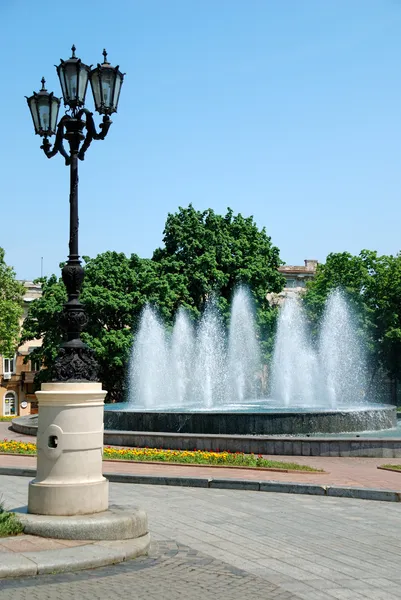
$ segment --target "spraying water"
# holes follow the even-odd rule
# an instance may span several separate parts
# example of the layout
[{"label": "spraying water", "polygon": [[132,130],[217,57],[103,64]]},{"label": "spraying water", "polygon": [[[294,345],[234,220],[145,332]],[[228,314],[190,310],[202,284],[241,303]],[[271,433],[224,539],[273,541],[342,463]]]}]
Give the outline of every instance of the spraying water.
[{"label": "spraying water", "polygon": [[257,383],[256,374],[261,365],[261,359],[259,345],[257,340],[251,300],[249,293],[246,288],[242,287],[237,290],[233,300],[229,327],[228,344],[227,369],[227,382],[229,394],[233,401],[241,403],[248,398],[253,398],[257,397]]},{"label": "spraying water", "polygon": [[356,329],[354,324],[344,296],[340,291],[336,290],[330,294],[326,306],[321,327],[319,343],[319,355],[321,367],[321,385],[326,397],[327,404],[334,408],[339,403],[357,403],[362,400],[367,386],[367,377],[366,358],[358,339]]},{"label": "spraying water", "polygon": [[[179,309],[176,319],[171,338],[171,356],[166,356],[165,361],[167,365],[170,357],[172,377],[172,394],[179,406],[183,406],[190,395],[193,363],[195,359],[194,350],[194,335],[192,323],[186,313],[183,309]],[[167,346],[164,350],[168,351]]]},{"label": "spraying water", "polygon": [[280,404],[287,406],[293,405],[300,406],[312,406],[318,403],[316,380],[318,376],[318,369],[317,360],[307,333],[305,317],[299,299],[287,298],[280,313],[274,350],[272,365],[272,396]]},{"label": "spraying water", "polygon": [[235,404],[254,397],[256,390],[256,374],[260,366],[259,348],[255,330],[253,308],[249,292],[244,288],[239,288],[234,295],[228,335],[216,304],[213,299],[209,301],[199,323],[194,326],[185,311],[179,310],[170,336],[152,308],[146,307],[143,312],[133,347],[130,370],[130,402],[137,407],[160,410],[183,407],[208,408]]},{"label": "spraying water", "polygon": [[[142,315],[132,352],[130,371],[130,402],[133,407],[157,410],[192,409],[220,409],[227,410],[231,407],[246,407],[249,402],[255,402],[258,395],[257,378],[261,368],[261,359],[256,331],[253,306],[249,291],[241,286],[235,293],[232,304],[228,330],[224,327],[221,316],[213,299],[209,302],[199,322],[194,325],[183,310],[179,310],[170,335],[151,307],[146,307]],[[262,401],[276,406],[337,408],[346,404],[355,405],[362,401],[366,384],[366,360],[345,298],[341,292],[335,291],[328,298],[317,342],[311,340],[300,300],[287,298],[280,312],[269,381],[272,397]]]},{"label": "spraying water", "polygon": [[317,347],[313,346],[307,330],[305,318],[301,303],[298,299],[287,299],[280,315],[272,365],[272,395],[277,402],[286,406],[321,406],[335,409],[340,404],[358,404],[363,398],[366,387],[366,375],[367,371],[366,358],[360,344],[354,324],[344,296],[340,291],[336,290],[330,294],[326,304],[318,339]]},{"label": "spraying water", "polygon": [[157,315],[153,309],[147,306],[143,312],[133,351],[130,369],[130,379],[133,387],[132,392],[136,398],[142,398],[141,402],[149,408],[155,408],[163,403],[167,386],[169,382],[168,374],[167,353],[167,342],[165,330]]}]

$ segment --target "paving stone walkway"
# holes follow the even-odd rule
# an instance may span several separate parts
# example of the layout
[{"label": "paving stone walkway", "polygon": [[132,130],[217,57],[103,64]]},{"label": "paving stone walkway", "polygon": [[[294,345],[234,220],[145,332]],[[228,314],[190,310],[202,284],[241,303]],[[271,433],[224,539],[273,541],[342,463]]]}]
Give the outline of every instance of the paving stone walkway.
[{"label": "paving stone walkway", "polygon": [[[400,600],[401,596],[401,504],[353,500],[349,499],[283,494],[263,494],[256,492],[122,484],[111,484],[110,502],[127,507],[140,506],[147,510],[152,537],[160,546],[154,550],[151,558],[77,574],[42,576],[30,580],[0,581],[0,600],[34,600],[88,598],[111,600],[127,597],[142,600],[172,600],[184,598],[188,600],[252,599],[277,600]],[[28,479],[24,477],[0,476],[0,490],[9,508],[26,504]]]},{"label": "paving stone walkway", "polygon": [[63,600],[76,599],[83,600],[133,598],[137,600],[167,600],[172,599],[201,600],[214,600],[222,598],[229,600],[296,600],[296,596],[274,584],[266,582],[263,578],[258,577],[178,543],[169,541],[153,544],[149,557],[87,572],[72,573],[55,576],[44,576],[33,579],[0,582],[0,600],[43,600],[59,598]]},{"label": "paving stone walkway", "polygon": [[[227,468],[216,468],[204,466],[182,466],[170,464],[163,464],[139,463],[104,461],[103,466],[104,473],[114,473],[179,477],[220,478],[227,478],[263,481],[273,481],[300,483],[312,483],[320,485],[336,485],[363,488],[388,489],[401,492],[401,472],[392,472],[377,469],[377,466],[388,463],[401,464],[401,459],[357,458],[339,457],[302,457],[272,456],[271,459],[295,462],[299,464],[305,464],[326,470],[324,474],[299,472],[283,473],[273,471]],[[32,456],[8,455],[0,455],[0,467],[36,468],[36,457]]]}]

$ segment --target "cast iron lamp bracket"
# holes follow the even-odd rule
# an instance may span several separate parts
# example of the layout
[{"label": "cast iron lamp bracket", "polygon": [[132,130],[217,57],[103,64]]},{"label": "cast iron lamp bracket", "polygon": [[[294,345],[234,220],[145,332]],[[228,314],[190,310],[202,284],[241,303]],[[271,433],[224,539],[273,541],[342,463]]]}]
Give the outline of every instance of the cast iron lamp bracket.
[{"label": "cast iron lamp bracket", "polygon": [[[66,166],[69,166],[71,162],[71,157],[66,150],[63,143],[64,139],[68,139],[68,130],[72,120],[76,125],[76,134],[81,138],[80,143],[84,141],[78,152],[78,160],[84,161],[85,154],[93,140],[104,140],[110,128],[112,121],[108,115],[104,115],[102,122],[99,127],[100,131],[98,133],[93,117],[93,113],[84,108],[79,111],[75,117],[65,115],[61,118],[57,128],[56,138],[52,147],[47,136],[43,138],[41,148],[49,159],[55,156],[58,152],[64,157]],[[82,135],[85,128],[86,130],[86,136]],[[81,119],[85,116],[85,120]]]}]

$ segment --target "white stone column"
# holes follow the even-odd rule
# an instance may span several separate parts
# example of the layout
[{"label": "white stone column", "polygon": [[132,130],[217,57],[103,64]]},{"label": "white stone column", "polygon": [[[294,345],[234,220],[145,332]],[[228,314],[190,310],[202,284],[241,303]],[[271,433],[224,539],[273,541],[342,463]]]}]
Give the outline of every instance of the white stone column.
[{"label": "white stone column", "polygon": [[28,502],[28,513],[46,515],[73,515],[97,513],[108,509],[108,482],[102,475],[104,398],[106,394],[101,383],[85,382],[81,383],[45,383],[37,394],[39,408],[37,446],[37,476],[29,485]]}]

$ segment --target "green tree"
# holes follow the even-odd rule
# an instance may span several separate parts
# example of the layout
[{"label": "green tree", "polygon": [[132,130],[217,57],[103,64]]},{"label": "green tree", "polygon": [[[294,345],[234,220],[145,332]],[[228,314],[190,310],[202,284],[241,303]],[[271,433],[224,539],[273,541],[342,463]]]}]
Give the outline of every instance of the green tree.
[{"label": "green tree", "polygon": [[24,287],[15,277],[15,273],[12,267],[8,266],[5,262],[5,252],[3,248],[0,248],[0,354],[6,357],[13,356],[18,344],[20,333],[20,322],[23,315],[23,303]]},{"label": "green tree", "polygon": [[374,251],[363,250],[356,256],[346,253],[329,254],[325,264],[318,265],[316,278],[308,284],[304,300],[310,321],[316,326],[319,322],[327,297],[332,289],[339,287],[344,290],[354,309],[354,313],[358,321],[360,334],[368,345],[372,362],[372,377],[380,368],[393,379],[401,380],[401,308],[400,304],[401,290],[401,255],[391,256],[380,256]]},{"label": "green tree", "polygon": [[309,320],[312,324],[315,330],[320,321],[328,295],[335,289],[339,288],[343,290],[354,309],[362,329],[367,330],[370,324],[369,311],[364,294],[370,280],[370,264],[374,262],[375,254],[365,251],[358,256],[354,256],[347,252],[328,254],[325,264],[318,264],[315,279],[307,283],[307,291],[303,299]]},{"label": "green tree", "polygon": [[197,317],[201,313],[208,298],[215,294],[220,309],[226,317],[235,288],[242,283],[250,287],[256,304],[260,337],[266,356],[271,350],[277,313],[276,309],[271,308],[266,298],[267,292],[279,292],[283,289],[284,279],[277,269],[282,263],[279,256],[279,249],[273,245],[264,228],[259,229],[255,223],[253,217],[244,217],[240,214],[235,215],[229,207],[225,216],[216,214],[212,209],[198,211],[190,204],[188,208],[180,207],[177,213],[168,215],[163,236],[164,247],[156,250],[152,260],[160,265],[160,277],[167,282],[170,293],[170,311],[173,315],[180,305],[185,307]]},{"label": "green tree", "polygon": [[42,382],[48,381],[50,377],[50,373],[49,369],[53,364],[57,354],[59,346],[63,338],[62,331],[60,327],[60,313],[67,298],[66,291],[63,282],[54,275],[35,280],[35,283],[41,283],[42,296],[30,303],[27,316],[24,321],[21,337],[21,342],[23,343],[32,339],[42,339],[42,345],[34,349],[31,353],[29,358],[39,362],[46,368],[36,375],[35,380],[36,387],[38,388]]},{"label": "green tree", "polygon": [[[89,320],[87,327],[81,337],[95,352],[100,368],[100,378],[108,392],[108,400],[122,399],[125,388],[127,362],[132,341],[132,331],[143,307],[147,301],[153,299],[152,288],[155,284],[155,268],[150,259],[141,259],[135,255],[128,258],[122,253],[106,252],[92,259],[85,256],[85,278],[81,298],[85,305]],[[54,276],[40,280],[42,284],[42,297],[31,303],[28,315],[24,322],[23,339],[42,338],[43,342],[42,346],[34,350],[32,356],[42,362],[46,369],[40,373],[36,381],[37,385],[49,379],[51,369],[64,336],[59,323],[59,316],[66,299],[66,292],[62,279]]]},{"label": "green tree", "polygon": [[[94,258],[85,257],[85,277],[81,299],[85,304],[89,320],[83,339],[95,351],[100,367],[100,378],[108,392],[108,400],[121,400],[125,392],[127,367],[130,349],[141,312],[146,303],[155,304],[161,316],[167,323],[172,324],[177,309],[183,305],[195,318],[200,315],[208,298],[215,295],[222,311],[226,314],[235,288],[239,284],[249,284],[256,302],[261,338],[270,340],[275,321],[275,309],[270,309],[265,293],[281,291],[284,281],[277,269],[281,263],[278,249],[273,246],[264,229],[259,230],[251,217],[234,216],[230,208],[224,217],[216,214],[211,210],[199,212],[190,206],[168,216],[164,233],[164,247],[157,249],[151,259],[143,259],[134,254],[130,257],[114,252],[106,252]],[[46,367],[52,367],[62,336],[58,317],[66,298],[65,288],[61,280],[54,276],[42,280],[43,297],[31,303],[29,314],[24,324],[23,339],[43,338],[43,346],[33,351]],[[50,375],[48,370],[39,374],[42,380]],[[264,349],[268,352],[270,348],[268,341]]]},{"label": "green tree", "polygon": [[378,256],[374,253],[364,251],[363,254],[369,265],[369,280],[362,292],[369,311],[370,311],[375,349],[376,365],[383,367],[393,381],[401,381],[401,306],[400,302],[401,294],[401,255]]},{"label": "green tree", "polygon": [[152,259],[161,265],[161,274],[169,278],[170,286],[176,290],[176,309],[179,304],[184,304],[198,315],[203,309],[205,302],[213,293],[218,296],[223,309],[227,306],[231,299],[233,291],[238,284],[246,284],[250,286],[256,299],[263,302],[267,291],[280,292],[283,286],[283,278],[277,270],[282,263],[279,256],[279,249],[273,245],[264,227],[260,231],[251,216],[246,218],[239,214],[235,216],[230,208],[224,216],[218,215],[212,209],[198,211],[191,205],[187,208],[179,208],[178,213],[168,214],[163,237],[164,247],[156,250]]}]

